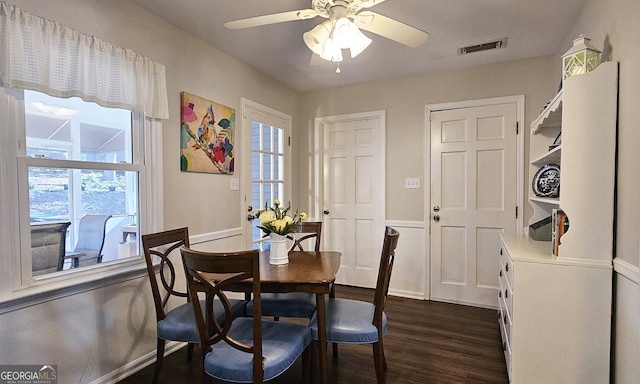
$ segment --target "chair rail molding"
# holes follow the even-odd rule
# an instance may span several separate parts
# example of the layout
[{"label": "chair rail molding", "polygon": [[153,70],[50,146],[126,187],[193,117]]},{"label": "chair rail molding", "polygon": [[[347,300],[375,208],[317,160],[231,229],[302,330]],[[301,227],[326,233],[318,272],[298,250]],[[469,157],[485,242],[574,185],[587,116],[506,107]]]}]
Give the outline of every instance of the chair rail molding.
[{"label": "chair rail molding", "polygon": [[191,235],[189,240],[191,245],[200,244],[218,241],[239,236],[242,237],[242,227],[238,227],[234,228],[231,228],[220,231],[215,232],[211,232],[195,235]]},{"label": "chair rail molding", "polygon": [[614,271],[620,275],[621,275],[638,285],[640,285],[640,268],[628,262],[618,258],[615,258],[613,261]]}]

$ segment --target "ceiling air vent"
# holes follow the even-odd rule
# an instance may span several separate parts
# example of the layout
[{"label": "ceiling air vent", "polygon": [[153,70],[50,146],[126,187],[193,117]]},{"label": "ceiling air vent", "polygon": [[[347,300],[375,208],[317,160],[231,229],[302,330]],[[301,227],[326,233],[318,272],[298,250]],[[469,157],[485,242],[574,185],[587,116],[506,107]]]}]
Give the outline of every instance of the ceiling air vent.
[{"label": "ceiling air vent", "polygon": [[482,51],[494,49],[503,48],[507,46],[507,37],[499,40],[491,42],[459,48],[458,49],[458,55],[462,55],[470,53]]}]

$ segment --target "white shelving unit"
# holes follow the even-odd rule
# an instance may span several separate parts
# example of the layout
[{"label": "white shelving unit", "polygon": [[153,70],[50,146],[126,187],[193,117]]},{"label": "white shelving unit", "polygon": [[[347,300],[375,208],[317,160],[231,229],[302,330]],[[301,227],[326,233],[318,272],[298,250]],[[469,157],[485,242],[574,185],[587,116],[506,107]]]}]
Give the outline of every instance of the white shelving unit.
[{"label": "white shelving unit", "polygon": [[[499,259],[500,269],[499,319],[509,376],[512,383],[609,383],[612,282],[614,200],[618,63],[605,63],[592,72],[565,80],[563,91],[559,92],[531,125],[530,174],[534,175],[541,166],[550,163],[561,164],[560,198],[539,197],[530,192],[529,201],[535,211],[530,224],[549,216],[553,208],[561,208],[569,217],[569,230],[564,234],[557,256],[553,256],[551,242],[535,241],[525,235],[503,235]],[[562,130],[562,144],[557,148],[547,149]]]},{"label": "white shelving unit", "polygon": [[[530,158],[531,157],[529,172],[530,175],[535,175],[539,168],[546,164],[561,164],[562,150],[562,144],[549,151],[548,149],[562,129],[563,90],[560,90],[544,109],[541,113],[531,124]],[[535,223],[551,215],[551,209],[559,207],[559,198],[539,197],[534,194],[531,185],[529,191],[529,200],[534,212],[529,224]]]},{"label": "white shelving unit", "polygon": [[554,127],[560,127],[562,122],[562,106],[563,92],[561,89],[550,102],[545,107],[542,111],[540,115],[531,123],[531,133],[536,134],[540,129]]}]

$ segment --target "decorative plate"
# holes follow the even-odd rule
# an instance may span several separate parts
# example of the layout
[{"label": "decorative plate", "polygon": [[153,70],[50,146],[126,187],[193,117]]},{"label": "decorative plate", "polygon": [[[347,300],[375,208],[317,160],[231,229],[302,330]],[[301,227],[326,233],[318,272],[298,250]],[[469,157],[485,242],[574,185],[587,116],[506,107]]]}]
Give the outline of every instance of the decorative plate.
[{"label": "decorative plate", "polygon": [[532,181],[532,188],[535,195],[541,197],[557,197],[560,183],[560,166],[557,164],[545,164],[535,174]]}]

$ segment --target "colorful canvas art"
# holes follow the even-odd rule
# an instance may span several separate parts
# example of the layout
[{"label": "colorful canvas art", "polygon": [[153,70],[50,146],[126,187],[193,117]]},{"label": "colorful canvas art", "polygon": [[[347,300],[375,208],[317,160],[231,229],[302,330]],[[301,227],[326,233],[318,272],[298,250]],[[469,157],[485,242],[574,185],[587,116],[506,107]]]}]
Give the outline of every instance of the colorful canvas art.
[{"label": "colorful canvas art", "polygon": [[181,92],[181,171],[225,174],[234,174],[234,161],[235,109],[228,107],[186,92]]}]

